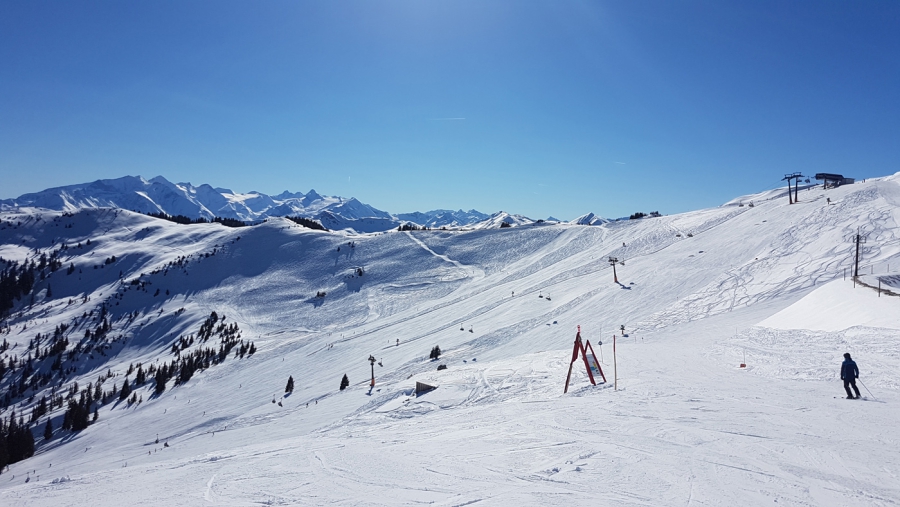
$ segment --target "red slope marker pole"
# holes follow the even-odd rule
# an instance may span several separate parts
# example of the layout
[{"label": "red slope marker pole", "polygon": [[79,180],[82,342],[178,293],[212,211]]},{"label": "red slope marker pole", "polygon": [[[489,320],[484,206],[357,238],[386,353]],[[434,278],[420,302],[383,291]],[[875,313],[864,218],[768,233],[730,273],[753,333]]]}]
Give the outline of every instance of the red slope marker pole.
[{"label": "red slope marker pole", "polygon": [[578,355],[578,344],[580,340],[580,324],[578,327],[578,331],[576,335],[576,340],[573,351],[573,354],[567,376],[564,390],[564,394],[566,394],[569,386],[571,374],[574,363],[577,359]]}]

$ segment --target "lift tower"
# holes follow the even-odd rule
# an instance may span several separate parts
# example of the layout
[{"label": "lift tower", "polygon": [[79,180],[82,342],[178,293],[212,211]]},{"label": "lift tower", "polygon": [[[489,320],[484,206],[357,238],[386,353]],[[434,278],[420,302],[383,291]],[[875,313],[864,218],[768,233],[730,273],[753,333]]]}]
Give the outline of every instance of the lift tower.
[{"label": "lift tower", "polygon": [[617,257],[614,257],[610,256],[608,260],[609,264],[612,266],[614,275],[614,283],[619,283],[616,272],[616,264],[619,264],[624,265],[624,261],[619,261]]},{"label": "lift tower", "polygon": [[[798,193],[799,179],[804,177],[801,173],[797,172],[785,175],[782,181],[788,181],[788,189],[789,203],[793,204],[798,202]],[[795,179],[794,188],[794,195],[792,200],[791,196],[791,181]]]}]

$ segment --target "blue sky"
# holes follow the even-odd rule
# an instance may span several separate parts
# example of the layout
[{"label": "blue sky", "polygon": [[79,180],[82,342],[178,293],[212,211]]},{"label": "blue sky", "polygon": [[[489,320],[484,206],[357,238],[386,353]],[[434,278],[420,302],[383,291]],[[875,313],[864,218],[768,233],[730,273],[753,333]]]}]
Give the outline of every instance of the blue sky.
[{"label": "blue sky", "polygon": [[350,196],[392,213],[448,207],[569,219],[590,211],[611,217],[658,210],[667,214],[718,205],[736,196],[775,187],[786,172],[836,172],[861,179],[900,172],[900,2],[723,2],[623,1],[559,2],[508,1],[250,2],[0,2],[0,199],[55,186],[135,174],[273,194],[286,190]]}]

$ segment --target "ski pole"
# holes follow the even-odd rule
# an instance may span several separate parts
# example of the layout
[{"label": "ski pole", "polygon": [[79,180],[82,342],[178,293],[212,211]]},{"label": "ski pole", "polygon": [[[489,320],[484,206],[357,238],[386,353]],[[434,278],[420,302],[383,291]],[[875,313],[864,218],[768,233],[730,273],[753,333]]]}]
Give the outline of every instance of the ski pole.
[{"label": "ski pole", "polygon": [[871,392],[862,382],[862,381],[857,378],[857,380],[866,390],[869,393],[873,400],[875,400],[874,395],[873,396]]}]

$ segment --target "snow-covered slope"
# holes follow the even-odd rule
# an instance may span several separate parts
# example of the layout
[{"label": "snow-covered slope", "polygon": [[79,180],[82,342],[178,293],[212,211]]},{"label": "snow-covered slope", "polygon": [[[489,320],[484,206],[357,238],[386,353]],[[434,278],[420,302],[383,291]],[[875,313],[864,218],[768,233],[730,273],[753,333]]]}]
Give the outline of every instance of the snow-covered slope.
[{"label": "snow-covered slope", "polygon": [[[900,265],[900,184],[891,176],[824,191],[819,187],[801,191],[798,205],[776,197],[689,213],[586,227],[564,224],[499,228],[505,213],[480,229],[356,234],[307,230],[283,218],[235,230],[216,224],[180,225],[113,208],[65,213],[25,209],[0,214],[0,257],[21,262],[61,248],[62,268],[37,281],[34,301],[18,300],[3,337],[13,346],[2,357],[27,357],[29,342],[66,324],[70,350],[82,343],[81,351],[50,384],[29,390],[0,415],[28,414],[43,394],[84,386],[111,371],[102,388],[122,383],[131,364],[160,365],[173,360],[172,346],[181,337],[194,336],[213,310],[259,349],[253,356],[228,358],[155,396],[153,378],[137,388],[141,403],[110,402],[99,407],[97,421],[78,433],[60,430],[63,408],[56,408],[32,425],[38,437],[50,416],[56,429],[49,441],[38,438],[37,453],[0,474],[0,501],[5,505],[227,505],[270,504],[611,505],[891,505],[900,502],[896,447],[900,332],[863,311],[872,296],[891,309],[900,301],[844,279],[855,247],[848,239],[860,228],[866,235],[861,272],[889,278]],[[608,383],[590,386],[582,363],[576,362],[568,394],[562,393],[578,325],[598,355]],[[837,374],[843,352],[857,358],[869,401],[846,401]],[[111,327],[106,342],[92,342],[84,333],[95,327],[104,302]],[[3,390],[19,379],[21,368],[0,380]],[[415,397],[416,381],[438,388]],[[622,260],[614,283],[610,255]],[[427,358],[435,344],[444,352],[436,362]],[[289,375],[297,387],[288,397],[283,391]],[[177,354],[188,354],[204,345],[195,343]],[[337,388],[346,373],[351,387]]]}]

